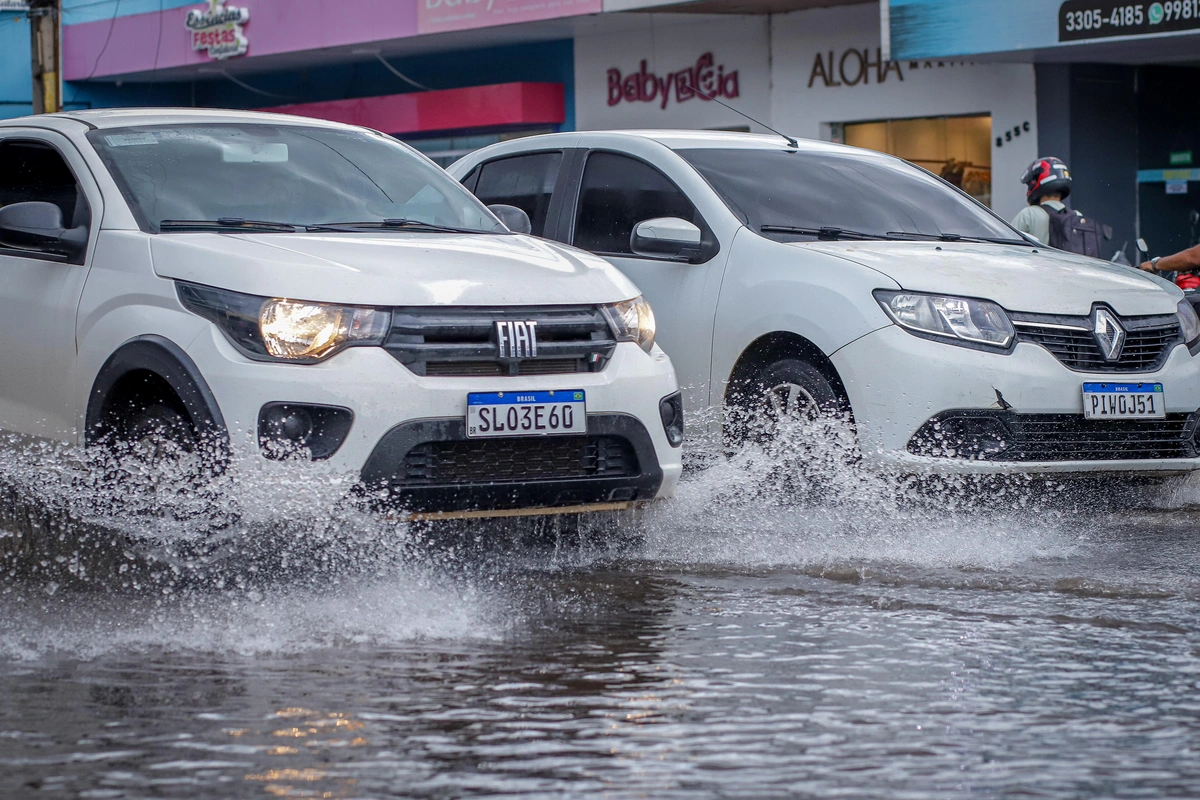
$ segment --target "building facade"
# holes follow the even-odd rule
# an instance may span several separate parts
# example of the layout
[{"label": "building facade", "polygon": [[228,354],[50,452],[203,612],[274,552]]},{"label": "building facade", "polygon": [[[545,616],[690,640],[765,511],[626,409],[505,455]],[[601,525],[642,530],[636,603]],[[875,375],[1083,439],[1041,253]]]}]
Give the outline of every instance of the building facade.
[{"label": "building facade", "polygon": [[[1009,219],[1026,203],[1019,175],[1038,155],[1056,155],[1070,163],[1076,183],[1073,203],[1115,227],[1118,246],[1142,234],[1158,253],[1184,246],[1197,236],[1188,222],[1200,174],[1191,156],[1200,152],[1200,110],[1190,98],[1200,71],[1192,65],[1200,48],[1200,0],[1124,4],[1109,0],[712,0],[375,0],[63,0],[63,97],[67,108],[161,105],[276,109],[368,125],[407,140],[445,164],[483,144],[532,133],[576,129],[675,127],[783,132],[890,151],[940,174]],[[28,26],[16,0],[0,0],[0,112],[4,117],[29,113]]]},{"label": "building facade", "polygon": [[1005,0],[1004,4],[983,0],[889,0],[881,6],[881,29],[891,55],[898,59],[966,58],[991,62],[1021,62],[1035,65],[1039,152],[1060,157],[1071,166],[1075,187],[1071,201],[1074,206],[1114,226],[1117,247],[1139,235],[1147,239],[1152,254],[1167,254],[1196,243],[1200,228],[1200,106],[1194,100],[1200,77],[1200,0],[1157,2],[1118,2],[1114,0]]}]

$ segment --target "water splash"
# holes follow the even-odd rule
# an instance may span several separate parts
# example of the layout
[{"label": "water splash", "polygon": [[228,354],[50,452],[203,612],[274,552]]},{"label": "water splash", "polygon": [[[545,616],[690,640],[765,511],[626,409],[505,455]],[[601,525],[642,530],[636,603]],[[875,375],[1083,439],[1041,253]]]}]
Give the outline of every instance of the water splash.
[{"label": "water splash", "polygon": [[656,560],[762,566],[889,562],[962,568],[997,568],[1032,559],[1069,557],[1078,547],[1080,528],[1072,523],[1071,507],[1085,498],[1063,483],[1022,477],[918,476],[883,473],[863,465],[849,419],[820,419],[793,422],[763,441],[753,441],[727,456],[707,459],[707,467],[683,482],[674,500],[649,511],[646,556]]}]

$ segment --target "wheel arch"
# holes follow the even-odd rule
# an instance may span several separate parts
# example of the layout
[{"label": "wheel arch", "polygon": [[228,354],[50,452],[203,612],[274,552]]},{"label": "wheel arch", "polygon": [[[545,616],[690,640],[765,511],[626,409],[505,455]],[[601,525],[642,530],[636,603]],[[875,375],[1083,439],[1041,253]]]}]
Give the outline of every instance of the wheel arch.
[{"label": "wheel arch", "polygon": [[837,393],[846,413],[853,414],[847,390],[836,368],[830,359],[818,346],[808,339],[791,331],[774,331],[760,336],[751,342],[739,355],[726,382],[723,400],[727,404],[735,401],[734,394],[759,370],[778,360],[789,357],[802,359],[810,364],[828,380]]},{"label": "wheel arch", "polygon": [[164,386],[169,389],[199,436],[227,449],[229,442],[228,430],[216,398],[194,362],[177,344],[160,335],[144,335],[128,340],[109,356],[95,378],[88,399],[85,421],[84,442],[89,446],[101,440],[114,403],[126,397],[133,383],[142,382],[150,387],[147,391],[158,391]]}]

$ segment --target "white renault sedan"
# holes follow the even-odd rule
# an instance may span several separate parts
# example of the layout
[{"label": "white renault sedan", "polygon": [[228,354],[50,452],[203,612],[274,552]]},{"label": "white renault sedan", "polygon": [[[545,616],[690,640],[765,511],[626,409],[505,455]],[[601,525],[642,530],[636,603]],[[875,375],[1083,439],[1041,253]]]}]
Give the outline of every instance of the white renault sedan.
[{"label": "white renault sedan", "polygon": [[1131,269],[1046,248],[1024,237],[985,207],[930,173],[894,157],[844,146],[765,135],[677,131],[564,133],[520,139],[484,148],[455,163],[449,171],[485,202],[518,205],[531,216],[534,233],[606,257],[637,284],[656,309],[660,341],[676,364],[689,412],[725,405],[767,416],[844,412],[852,417],[863,456],[871,464],[914,470],[1036,473],[1093,470],[1172,472],[1200,468],[1200,319],[1174,286]]},{"label": "white renault sedan", "polygon": [[487,208],[429,160],[386,135],[354,127],[278,115],[195,110],[130,109],[47,115],[0,122],[0,429],[13,434],[87,445],[132,443],[155,452],[165,443],[228,462],[292,458],[300,475],[339,473],[358,479],[372,498],[414,513],[486,514],[607,508],[670,495],[679,477],[683,414],[671,362],[656,344],[652,313],[631,282],[604,260],[546,240],[513,233],[497,216],[527,229],[525,215],[512,207]]}]

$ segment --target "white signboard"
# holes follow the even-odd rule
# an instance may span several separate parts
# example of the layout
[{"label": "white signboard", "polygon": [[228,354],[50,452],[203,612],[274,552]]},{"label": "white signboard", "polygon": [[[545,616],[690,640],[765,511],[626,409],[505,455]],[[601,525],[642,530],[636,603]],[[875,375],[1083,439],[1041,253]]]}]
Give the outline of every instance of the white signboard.
[{"label": "white signboard", "polygon": [[576,118],[579,129],[664,128],[759,128],[733,111],[723,108],[716,99],[765,121],[769,111],[769,67],[767,23],[765,17],[728,16],[716,21],[710,16],[694,22],[673,14],[637,16],[641,25],[634,29],[577,37],[575,45]]}]

